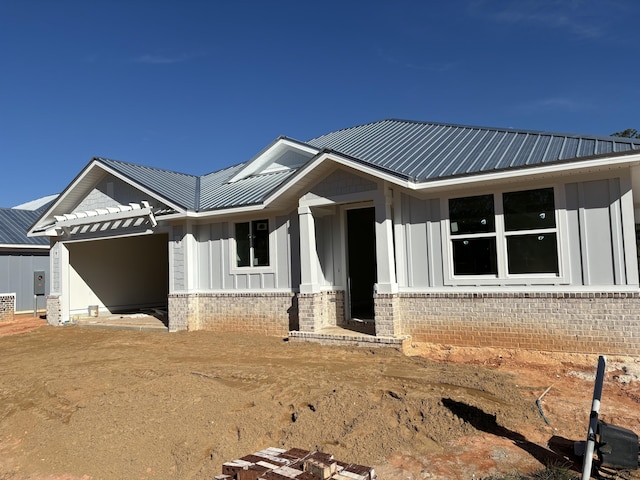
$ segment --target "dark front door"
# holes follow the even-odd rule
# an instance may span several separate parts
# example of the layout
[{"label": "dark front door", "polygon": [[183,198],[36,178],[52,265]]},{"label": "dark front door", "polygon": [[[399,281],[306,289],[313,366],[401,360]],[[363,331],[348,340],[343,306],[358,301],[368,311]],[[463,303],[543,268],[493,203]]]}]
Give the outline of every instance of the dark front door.
[{"label": "dark front door", "polygon": [[374,319],[374,304],[373,299],[374,285],[376,281],[375,223],[375,208],[370,208],[347,210],[347,226],[349,295],[351,312],[351,318],[362,319]]}]

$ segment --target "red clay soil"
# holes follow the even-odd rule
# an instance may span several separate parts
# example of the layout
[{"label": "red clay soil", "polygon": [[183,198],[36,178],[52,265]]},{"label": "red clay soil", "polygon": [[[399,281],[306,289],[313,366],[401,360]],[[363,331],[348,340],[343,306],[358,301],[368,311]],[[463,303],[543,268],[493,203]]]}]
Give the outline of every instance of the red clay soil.
[{"label": "red clay soil", "polygon": [[[534,470],[549,462],[571,465],[573,441],[585,439],[597,356],[415,345],[404,353],[389,349],[333,347],[288,342],[280,338],[200,332],[169,333],[121,331],[45,326],[44,320],[28,315],[0,325],[0,480],[157,479],[209,479],[220,472],[222,463],[271,446],[325,451],[342,460],[374,466],[380,480],[443,479],[479,479],[493,474]],[[602,398],[601,419],[640,432],[640,358],[611,356]],[[534,402],[550,386],[541,403],[544,419]],[[636,472],[622,472],[617,478],[640,478]]]}]

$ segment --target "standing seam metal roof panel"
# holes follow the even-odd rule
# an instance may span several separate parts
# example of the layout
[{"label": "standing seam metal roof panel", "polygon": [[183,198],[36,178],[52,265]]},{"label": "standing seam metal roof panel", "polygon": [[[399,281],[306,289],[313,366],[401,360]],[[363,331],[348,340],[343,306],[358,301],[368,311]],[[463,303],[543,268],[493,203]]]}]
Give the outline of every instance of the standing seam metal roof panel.
[{"label": "standing seam metal roof panel", "polygon": [[[476,127],[426,122],[418,122],[392,119],[344,129],[309,140],[307,144],[321,149],[326,148],[377,166],[393,170],[397,174],[414,178],[419,181],[507,168],[526,166],[591,156],[640,148],[640,139],[630,139],[618,137],[567,134],[498,128]],[[461,135],[461,131],[472,129],[487,131],[487,135],[480,137]],[[487,148],[480,148],[476,145],[462,145],[468,142],[472,144],[480,139],[481,144],[486,140]]]},{"label": "standing seam metal roof panel", "polygon": [[39,217],[43,210],[28,210],[4,208],[0,208],[0,244],[7,245],[21,245],[30,246],[49,245],[49,239],[45,237],[28,237],[27,232],[30,227]]}]

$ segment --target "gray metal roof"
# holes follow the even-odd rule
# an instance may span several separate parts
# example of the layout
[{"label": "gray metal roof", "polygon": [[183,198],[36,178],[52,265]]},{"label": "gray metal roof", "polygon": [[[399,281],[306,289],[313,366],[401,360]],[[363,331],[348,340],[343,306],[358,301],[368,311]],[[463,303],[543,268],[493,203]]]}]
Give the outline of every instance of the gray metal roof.
[{"label": "gray metal roof", "polygon": [[28,237],[27,232],[30,227],[39,217],[42,213],[44,209],[33,210],[29,210],[5,208],[0,208],[0,245],[13,245],[34,246],[49,245],[49,238],[37,237]]},{"label": "gray metal roof", "polygon": [[151,167],[125,162],[103,158],[95,158],[94,160],[98,161],[163,197],[187,209],[195,210],[198,206],[196,201],[199,182],[199,177],[192,175]]},{"label": "gray metal roof", "polygon": [[640,139],[599,136],[590,136],[457,125],[389,119],[336,131],[313,139],[305,143],[320,149],[328,149],[418,182],[449,177],[584,158],[599,155],[640,149]]},{"label": "gray metal roof", "polygon": [[[335,131],[304,143],[318,150],[329,150],[400,177],[416,182],[565,161],[577,161],[599,155],[640,150],[640,139],[566,134],[389,119]],[[204,211],[259,204],[277,187],[295,173],[295,169],[251,175],[235,182],[229,182],[248,163],[241,163],[200,177],[192,175],[103,158],[94,159],[183,208],[195,211]]]}]

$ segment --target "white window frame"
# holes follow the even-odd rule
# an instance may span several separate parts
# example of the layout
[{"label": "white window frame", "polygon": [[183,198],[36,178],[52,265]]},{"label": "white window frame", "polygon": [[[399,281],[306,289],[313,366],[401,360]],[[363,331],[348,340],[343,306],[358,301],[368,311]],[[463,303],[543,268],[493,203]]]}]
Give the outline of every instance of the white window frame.
[{"label": "white window frame", "polygon": [[[231,234],[229,239],[230,243],[230,249],[229,247],[230,256],[229,260],[230,264],[230,273],[234,274],[245,273],[269,273],[274,272],[275,252],[274,232],[273,227],[274,223],[272,217],[261,217],[246,220],[230,222],[230,227]],[[268,224],[269,254],[269,265],[263,266],[255,266],[251,265],[245,266],[237,266],[237,259],[236,224],[249,223],[250,227],[253,221],[259,221],[266,220]],[[251,262],[254,261],[253,247],[250,247],[250,254]]]},{"label": "white window frame", "polygon": [[[465,286],[470,285],[479,286],[518,285],[553,285],[570,283],[567,277],[569,270],[569,256],[565,250],[567,229],[566,224],[564,197],[564,189],[558,185],[545,185],[541,186],[524,186],[496,189],[489,191],[467,192],[441,198],[441,204],[443,215],[441,222],[441,233],[443,256],[444,284],[450,286]],[[504,219],[503,194],[531,190],[539,190],[553,187],[554,201],[555,227],[542,229],[506,231]],[[556,250],[558,262],[558,273],[512,274],[508,273],[507,237],[521,235],[545,234],[554,232],[556,236]],[[495,228],[494,232],[455,235],[450,232],[449,203],[450,199],[478,196],[492,194],[494,202]],[[488,274],[474,275],[455,275],[454,270],[452,241],[459,238],[496,238],[496,251],[497,275]]]}]

